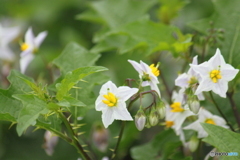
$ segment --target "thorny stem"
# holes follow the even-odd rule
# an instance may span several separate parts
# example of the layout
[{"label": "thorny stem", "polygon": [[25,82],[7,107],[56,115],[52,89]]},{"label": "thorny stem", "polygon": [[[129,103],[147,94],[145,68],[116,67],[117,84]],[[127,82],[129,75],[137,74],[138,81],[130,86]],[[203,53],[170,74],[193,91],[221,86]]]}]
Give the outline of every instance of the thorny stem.
[{"label": "thorny stem", "polygon": [[231,106],[233,112],[238,125],[238,128],[240,128],[240,116],[239,116],[237,108],[235,102],[233,98],[233,93],[235,92],[227,92],[227,96],[230,102]]},{"label": "thorny stem", "polygon": [[63,121],[67,129],[72,140],[72,143],[70,144],[75,145],[73,146],[77,149],[84,159],[88,160],[92,160],[91,159],[88,155],[84,150],[81,145],[77,139],[77,138],[70,124],[64,115],[60,112],[58,114]]},{"label": "thorny stem", "polygon": [[213,97],[211,90],[209,93],[210,93],[210,96],[214,104],[221,115],[225,120],[228,125],[233,132],[235,132],[235,131],[232,126],[227,119],[220,109],[220,108]]}]

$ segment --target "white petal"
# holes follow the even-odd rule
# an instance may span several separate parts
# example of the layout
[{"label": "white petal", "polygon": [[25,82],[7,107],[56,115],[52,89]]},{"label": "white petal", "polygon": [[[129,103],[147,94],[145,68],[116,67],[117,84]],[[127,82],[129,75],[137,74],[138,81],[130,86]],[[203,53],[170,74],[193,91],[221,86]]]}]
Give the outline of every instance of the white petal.
[{"label": "white petal", "polygon": [[183,88],[187,88],[189,84],[188,82],[190,78],[189,75],[186,74],[186,73],[182,73],[184,74],[179,75],[175,81],[175,85]]},{"label": "white petal", "polygon": [[126,106],[125,102],[118,102],[117,108],[116,106],[114,109],[114,118],[118,120],[123,120],[132,121],[133,119],[127,109]]},{"label": "white petal", "polygon": [[27,67],[34,58],[34,55],[33,54],[29,54],[25,56],[20,58],[20,67],[21,73],[23,73],[24,74],[27,68]]},{"label": "white petal", "polygon": [[0,47],[0,59],[10,61],[14,61],[15,57],[14,53],[12,52],[8,46],[2,46],[4,47]]},{"label": "white petal", "polygon": [[27,31],[25,35],[25,43],[26,43],[32,47],[34,47],[35,46],[34,41],[34,36],[31,26]]},{"label": "white petal", "polygon": [[140,61],[141,68],[144,70],[142,71],[150,75],[153,75],[152,71],[148,65],[142,61]]},{"label": "white petal", "polygon": [[225,81],[220,79],[218,82],[213,85],[212,84],[213,88],[212,89],[214,93],[218,94],[219,95],[224,98],[226,98],[226,93],[228,89],[228,83]]},{"label": "white petal", "polygon": [[113,109],[112,108],[108,108],[108,109],[102,111],[102,120],[105,128],[107,128],[111,123],[112,125],[112,123],[114,120],[113,113]]},{"label": "white petal", "polygon": [[177,130],[181,128],[182,125],[186,118],[192,115],[194,115],[191,111],[187,110],[184,111],[179,113],[175,113],[179,115],[177,116],[175,121],[174,121],[176,125],[176,128]]},{"label": "white petal", "polygon": [[109,81],[104,84],[102,86],[100,90],[100,95],[105,95],[109,92],[113,93],[114,94],[118,93],[117,92],[117,88],[115,84],[111,81]]},{"label": "white petal", "polygon": [[221,66],[221,62],[222,56],[219,49],[217,49],[215,55],[210,58],[208,62],[209,62],[209,64],[213,65],[215,67]]},{"label": "white petal", "polygon": [[143,81],[141,85],[143,87],[149,86],[150,85],[149,81]]},{"label": "white petal", "polygon": [[221,117],[216,115],[212,115],[214,116],[212,117],[214,121],[216,124],[216,125],[221,126],[225,128],[228,127],[226,128],[230,128],[226,125],[226,121]]},{"label": "white petal", "polygon": [[226,68],[228,69],[223,68],[221,69],[221,73],[222,79],[227,80],[225,81],[229,81],[233,80],[239,71],[238,69],[234,69],[231,65],[227,64],[226,63]]},{"label": "white petal", "polygon": [[202,92],[198,94],[197,93],[198,100],[203,101],[201,100],[205,100],[205,98]]},{"label": "white petal", "polygon": [[206,119],[212,118],[213,114],[212,116],[212,113],[207,110],[203,108],[200,108],[198,115],[199,115],[199,121],[201,122],[205,122]]},{"label": "white petal", "polygon": [[45,31],[40,33],[39,33],[37,37],[36,36],[34,43],[35,41],[35,47],[38,48],[40,47],[38,46],[40,46],[42,42],[45,38],[47,36],[47,32]]},{"label": "white petal", "polygon": [[198,65],[198,59],[197,61],[198,56],[196,55],[193,59],[192,64],[197,65]]},{"label": "white petal", "polygon": [[204,79],[200,82],[198,87],[196,91],[195,90],[195,95],[197,95],[204,91],[208,91],[212,90],[213,84],[212,80],[209,78],[205,78],[207,79]]},{"label": "white petal", "polygon": [[212,67],[206,62],[203,63],[199,65],[196,65],[190,64],[191,68],[197,73],[199,74],[201,78],[203,78],[210,75],[209,74],[209,73],[212,69]]},{"label": "white petal", "polygon": [[102,102],[103,98],[102,94],[101,96],[100,94],[95,102],[95,108],[97,111],[101,111],[107,108],[108,106]]},{"label": "white petal", "polygon": [[116,95],[117,97],[118,98],[124,101],[128,100],[131,96],[138,92],[139,89],[135,88],[131,88],[126,86],[122,86],[118,88],[117,91]]},{"label": "white petal", "polygon": [[[0,27],[1,38],[3,41],[2,40],[3,45],[6,45],[12,41],[18,36],[20,32],[20,28],[18,27],[2,28]],[[2,29],[2,33],[1,31]]]},{"label": "white petal", "polygon": [[131,63],[135,70],[141,75],[143,74],[143,70],[140,64],[134,61],[130,60],[127,61],[130,63]]},{"label": "white petal", "polygon": [[156,83],[150,82],[150,86],[152,90],[155,90],[158,94],[160,98],[161,96],[161,94],[159,89]]}]

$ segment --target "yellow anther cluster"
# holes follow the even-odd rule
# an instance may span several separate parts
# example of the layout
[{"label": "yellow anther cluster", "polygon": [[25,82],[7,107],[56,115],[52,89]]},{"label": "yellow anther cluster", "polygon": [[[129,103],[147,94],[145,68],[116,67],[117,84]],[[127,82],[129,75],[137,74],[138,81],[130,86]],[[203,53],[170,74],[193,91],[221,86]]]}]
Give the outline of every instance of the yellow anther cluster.
[{"label": "yellow anther cluster", "polygon": [[21,46],[21,50],[24,51],[28,49],[29,47],[30,46],[26,43],[23,43]]},{"label": "yellow anther cluster", "polygon": [[117,100],[116,96],[112,93],[110,92],[109,91],[107,95],[103,95],[103,97],[107,100],[103,100],[101,101],[110,107],[116,106]]},{"label": "yellow anther cluster", "polygon": [[217,83],[219,78],[220,80],[222,77],[220,74],[220,70],[212,70],[210,73],[210,77],[214,83]]},{"label": "yellow anther cluster", "polygon": [[159,76],[160,74],[160,72],[157,67],[158,66],[154,67],[154,64],[151,64],[149,67],[151,68],[152,72],[155,76]]},{"label": "yellow anther cluster", "polygon": [[211,124],[216,125],[216,124],[213,119],[207,119],[206,118],[205,123],[207,123]]},{"label": "yellow anther cluster", "polygon": [[172,103],[170,107],[172,108],[171,112],[181,112],[185,110],[181,107],[181,103],[179,102],[174,102],[173,105]]},{"label": "yellow anther cluster", "polygon": [[172,121],[166,121],[165,124],[167,128],[169,128],[173,126],[174,124],[174,122]]}]

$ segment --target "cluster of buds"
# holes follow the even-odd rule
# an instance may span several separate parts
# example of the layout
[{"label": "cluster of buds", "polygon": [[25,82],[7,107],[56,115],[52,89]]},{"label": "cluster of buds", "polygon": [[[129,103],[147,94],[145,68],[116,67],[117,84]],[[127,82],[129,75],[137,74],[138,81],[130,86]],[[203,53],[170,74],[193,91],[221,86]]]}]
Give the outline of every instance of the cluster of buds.
[{"label": "cluster of buds", "polygon": [[[159,122],[159,120],[164,118],[166,113],[166,111],[165,104],[161,101],[154,107],[148,108],[150,109],[150,113],[146,114],[142,107],[142,105],[140,108],[137,113],[135,117],[135,124],[138,130],[141,131],[145,128],[143,127],[151,128],[149,127],[156,126]],[[147,107],[145,110],[148,109]]]}]

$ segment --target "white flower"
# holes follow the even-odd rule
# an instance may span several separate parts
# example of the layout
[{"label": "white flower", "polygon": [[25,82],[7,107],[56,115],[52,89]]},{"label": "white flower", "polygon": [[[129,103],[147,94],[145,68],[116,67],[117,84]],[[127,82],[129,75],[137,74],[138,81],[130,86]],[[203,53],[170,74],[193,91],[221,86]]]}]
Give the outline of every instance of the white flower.
[{"label": "white flower", "polygon": [[[195,91],[195,87],[194,87],[198,82],[199,80],[200,82],[201,78],[198,73],[193,70],[191,66],[187,73],[182,73],[184,74],[179,75],[175,81],[175,85],[181,87],[182,89],[186,89],[187,88],[192,87],[193,91]],[[193,59],[192,63],[193,65],[197,65],[198,63],[197,57],[196,55]],[[202,93],[201,92],[197,95],[199,100],[203,100],[205,99]]]},{"label": "white flower", "polygon": [[31,26],[27,31],[25,35],[25,41],[26,42],[22,43],[21,48],[22,52],[20,56],[21,56],[20,63],[20,69],[23,74],[25,72],[27,67],[31,61],[32,61],[34,57],[34,53],[37,52],[38,49],[41,44],[47,35],[47,33],[46,31],[39,33],[37,37],[34,36],[33,32]]},{"label": "white flower", "polygon": [[10,27],[8,28],[2,27],[1,23],[0,25],[0,59],[8,61],[14,61],[15,57],[14,53],[12,51],[9,47],[10,46],[8,46],[10,42],[11,42],[18,36],[20,32],[20,28],[18,27]]},{"label": "white flower", "polygon": [[198,115],[198,120],[197,120],[189,125],[183,128],[183,129],[187,129],[194,130],[198,132],[198,138],[202,138],[207,137],[208,134],[207,133],[203,128],[200,123],[207,123],[216,125],[221,126],[225,128],[229,128],[228,127],[226,124],[225,120],[223,118],[216,115],[212,115],[210,112],[205,109],[201,108]]},{"label": "white flower", "polygon": [[185,104],[185,100],[184,95],[181,89],[178,93],[174,91],[173,94],[172,99],[173,103],[169,106],[166,107],[166,115],[165,122],[166,120],[166,125],[168,128],[170,127],[174,129],[177,135],[180,135],[183,122],[184,122],[187,117],[194,115],[194,113],[190,111],[187,104]]},{"label": "white flower", "polygon": [[217,49],[216,53],[210,60],[199,65],[191,65],[191,66],[195,72],[197,72],[201,77],[201,81],[200,79],[199,85],[195,93],[195,95],[197,95],[203,91],[209,91],[211,90],[217,94],[219,94],[221,97],[226,98],[226,93],[228,89],[228,82],[232,80],[235,77],[239,70],[238,69],[234,69],[230,64],[226,64],[224,59],[222,55],[221,54],[219,49]]},{"label": "white flower", "polygon": [[122,120],[129,120],[129,121],[133,120],[133,119],[127,109],[125,101],[126,101],[133,95],[138,92],[138,89],[136,88],[131,88],[126,86],[122,86],[117,88],[115,84],[110,81],[109,81],[106,83],[101,87],[100,94],[97,99],[95,103],[95,107],[97,111],[102,111],[102,120],[105,127],[106,128],[115,120],[113,119]]},{"label": "white flower", "polygon": [[183,123],[187,117],[194,115],[194,113],[189,110],[188,104],[186,104],[184,95],[183,90],[180,90],[178,93],[174,91],[173,94],[172,99],[173,103],[170,105],[171,109],[170,112],[173,112],[170,114],[169,111],[169,106],[166,113],[169,114],[166,117],[167,120],[169,116],[171,116],[171,118],[174,123],[174,128],[177,134],[181,128]]},{"label": "white flower", "polygon": [[159,94],[157,95],[161,96],[159,89],[157,85],[159,82],[157,76],[159,76],[160,72],[157,67],[159,66],[154,67],[154,64],[153,64],[149,66],[145,63],[141,61],[138,63],[134,61],[130,60],[128,60],[139,74],[140,80],[141,78],[142,84],[140,84],[144,87],[146,86],[150,86],[152,90],[154,90]]}]

